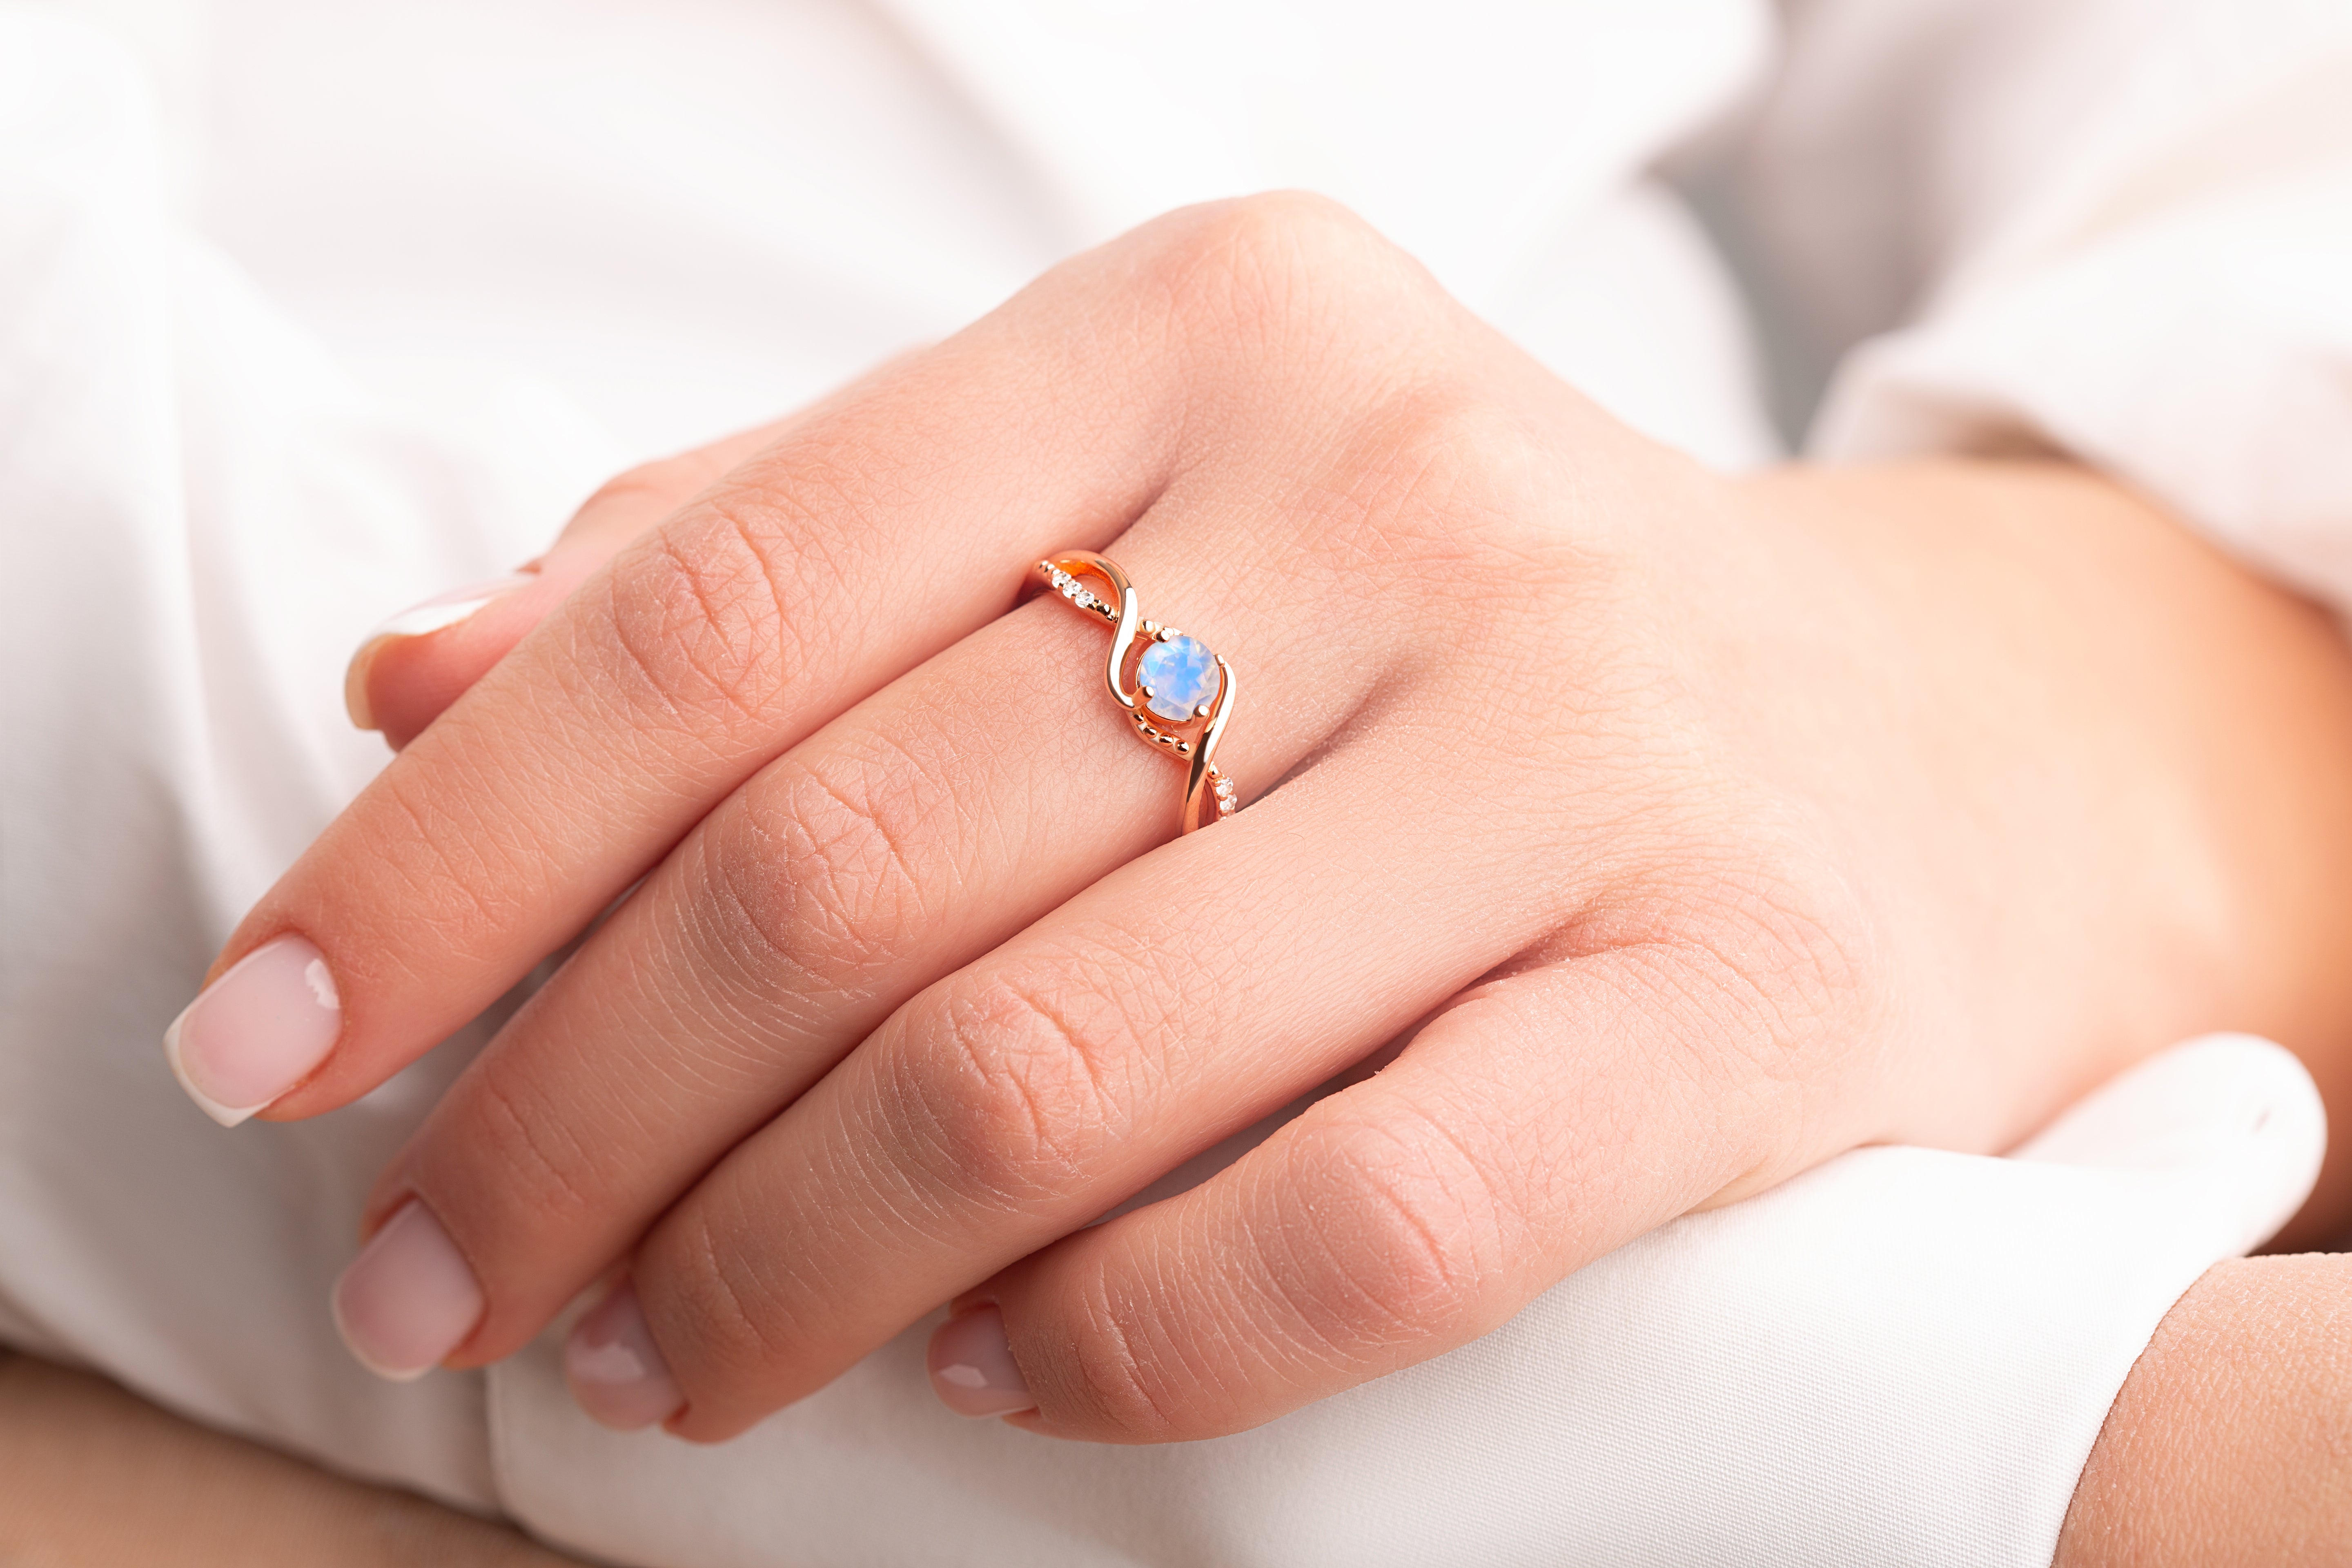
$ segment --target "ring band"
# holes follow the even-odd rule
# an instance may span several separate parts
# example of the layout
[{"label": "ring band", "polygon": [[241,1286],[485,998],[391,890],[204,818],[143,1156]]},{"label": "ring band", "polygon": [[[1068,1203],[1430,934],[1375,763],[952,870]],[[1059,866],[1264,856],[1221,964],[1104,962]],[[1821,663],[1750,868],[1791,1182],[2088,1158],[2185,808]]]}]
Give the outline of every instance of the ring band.
[{"label": "ring band", "polygon": [[[1106,557],[1088,552],[1071,552],[1036,563],[1039,574],[1066,602],[1111,624],[1113,634],[1106,668],[1106,685],[1145,742],[1188,763],[1180,832],[1187,833],[1232,815],[1240,806],[1232,778],[1214,766],[1214,752],[1232,712],[1236,683],[1225,659],[1186,634],[1140,618],[1138,593],[1124,571]],[[1089,577],[1109,588],[1108,599],[1086,586]]]}]

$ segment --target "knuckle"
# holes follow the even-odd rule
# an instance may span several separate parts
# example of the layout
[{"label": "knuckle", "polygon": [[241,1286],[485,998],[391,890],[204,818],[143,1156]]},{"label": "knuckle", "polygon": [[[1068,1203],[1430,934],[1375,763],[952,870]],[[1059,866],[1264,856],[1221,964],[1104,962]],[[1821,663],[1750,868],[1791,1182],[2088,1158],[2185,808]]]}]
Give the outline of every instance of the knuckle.
[{"label": "knuckle", "polygon": [[1387,244],[1373,227],[1343,205],[1328,197],[1307,191],[1278,189],[1234,198],[1202,208],[1204,243],[1222,254],[1315,261],[1329,258],[1351,258],[1368,248]]},{"label": "knuckle", "polygon": [[743,1238],[766,1233],[757,1216],[712,1212],[719,1204],[692,1201],[665,1223],[641,1254],[632,1273],[667,1356],[691,1401],[716,1386],[733,1402],[811,1359],[815,1352],[786,1305],[799,1299],[781,1247],[743,1245]]},{"label": "knuckle", "polygon": [[604,1173],[609,1167],[594,1156],[543,1089],[544,1075],[509,1068],[501,1052],[482,1057],[398,1161],[404,1184],[431,1197],[436,1214],[462,1229],[470,1257],[493,1274],[493,1284],[534,1286],[529,1275],[580,1242],[605,1231],[616,1205]]},{"label": "knuckle", "polygon": [[1522,415],[1462,380],[1441,373],[1400,390],[1374,405],[1360,419],[1337,460],[1347,481],[1318,488],[1320,502],[1305,518],[1312,548],[1350,570],[1419,586],[1439,572],[1446,581],[1489,586],[1496,577],[1524,575],[1531,564],[1559,552],[1568,542],[1540,500],[1542,445]]},{"label": "knuckle", "polygon": [[1767,867],[1719,876],[1703,916],[1686,934],[1685,951],[1694,970],[1712,979],[1727,1001],[1752,1021],[1755,1030],[1773,1044],[1775,1059],[1785,1059],[1790,1048],[1846,1033],[1867,995],[1871,929],[1848,889],[1833,876],[1798,867]]},{"label": "knuckle", "polygon": [[1112,1293],[1106,1280],[1077,1304],[1071,1324],[1069,1366],[1076,1378],[1071,1393],[1102,1426],[1132,1442],[1161,1442],[1207,1435],[1187,1417],[1188,1409],[1200,1403],[1183,1384],[1193,1374],[1180,1368],[1181,1359],[1164,1347],[1152,1347],[1149,1326],[1155,1315],[1150,1300],[1141,1295]]},{"label": "knuckle", "polygon": [[805,555],[775,531],[756,530],[726,507],[712,505],[693,518],[656,531],[625,554],[610,581],[608,612],[611,648],[631,721],[640,729],[730,740],[765,731],[779,700],[814,660],[805,628],[823,622],[811,609]]},{"label": "knuckle", "polygon": [[1310,331],[1335,309],[1362,312],[1377,300],[1394,305],[1402,290],[1419,294],[1433,288],[1422,269],[1355,214],[1326,197],[1297,192],[1274,192],[1191,208],[1170,223],[1150,270],[1179,316],[1203,342],[1221,342],[1238,332],[1244,343],[1259,348]]},{"label": "knuckle", "polygon": [[900,770],[860,766],[837,752],[811,761],[784,758],[745,792],[701,859],[702,903],[710,912],[709,945],[749,990],[764,995],[780,970],[832,987],[855,984],[896,957],[899,934],[922,926],[936,914],[912,846],[922,841],[937,804],[929,771],[919,765]]},{"label": "knuckle", "polygon": [[469,952],[505,937],[518,915],[547,892],[553,837],[534,799],[518,790],[515,780],[472,769],[468,761],[459,760],[454,776],[463,788],[425,771],[387,770],[369,810],[351,812],[338,825],[371,862],[394,875],[400,898],[370,918],[383,922],[378,945],[387,966],[402,965],[404,979],[426,978],[413,968],[418,930],[435,932],[439,948]]},{"label": "knuckle", "polygon": [[1088,986],[1030,987],[999,980],[944,1000],[921,1032],[922,1046],[898,1055],[900,1079],[890,1088],[937,1182],[951,1192],[986,1194],[1009,1208],[1025,1207],[1076,1191],[1106,1150],[1127,1132],[1130,1111],[1124,1089],[1136,1055],[1134,1033],[1118,1005]]},{"label": "knuckle", "polygon": [[[1659,935],[1646,947],[1651,993],[1683,1023],[1675,1032],[1697,1052],[1692,1072],[1717,1089],[1725,1122],[1780,1130],[1769,1142],[1794,1146],[1815,1131],[1804,1100],[1807,1084],[1839,1079],[1837,1058],[1851,1057],[1859,1068],[1883,1035],[1881,966],[1874,925],[1851,886],[1825,864],[1794,852],[1776,857],[1745,855],[1705,867],[1705,889],[1683,896],[1657,921]],[[1749,1101],[1759,1115],[1741,1119],[1736,1112]]]},{"label": "knuckle", "polygon": [[1268,1277],[1284,1294],[1280,1316],[1306,1336],[1307,1351],[1342,1366],[1388,1365],[1402,1349],[1435,1342],[1456,1343],[1489,1328],[1511,1304],[1498,1287],[1508,1270],[1512,1205],[1480,1163],[1433,1124],[1409,1122],[1397,1126],[1330,1123],[1311,1130],[1290,1145],[1274,1234],[1259,1241],[1274,1254]]}]

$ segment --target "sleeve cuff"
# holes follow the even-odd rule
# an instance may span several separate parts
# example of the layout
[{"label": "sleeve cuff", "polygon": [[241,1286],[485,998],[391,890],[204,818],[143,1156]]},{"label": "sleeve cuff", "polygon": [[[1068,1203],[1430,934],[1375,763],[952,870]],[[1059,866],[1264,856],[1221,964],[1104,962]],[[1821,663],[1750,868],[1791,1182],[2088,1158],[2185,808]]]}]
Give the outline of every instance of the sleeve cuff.
[{"label": "sleeve cuff", "polygon": [[2352,153],[2312,161],[2021,262],[1956,281],[1918,324],[1864,344],[1849,358],[1814,428],[1813,454],[1835,461],[2055,448],[2103,469],[2151,496],[2245,562],[2341,612],[2352,609]]}]

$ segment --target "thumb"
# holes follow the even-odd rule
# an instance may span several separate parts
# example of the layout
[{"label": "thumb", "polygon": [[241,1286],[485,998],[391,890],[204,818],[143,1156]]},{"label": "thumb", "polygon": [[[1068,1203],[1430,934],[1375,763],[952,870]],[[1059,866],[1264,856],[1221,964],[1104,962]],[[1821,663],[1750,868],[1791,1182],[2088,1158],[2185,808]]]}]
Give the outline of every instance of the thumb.
[{"label": "thumb", "polygon": [[364,638],[346,670],[344,700],[352,722],[361,729],[380,730],[395,749],[403,747],[486,673],[544,616],[626,543],[663,521],[782,432],[784,421],[727,437],[707,447],[632,468],[604,485],[583,505],[545,554],[510,576],[457,588],[395,615]]}]

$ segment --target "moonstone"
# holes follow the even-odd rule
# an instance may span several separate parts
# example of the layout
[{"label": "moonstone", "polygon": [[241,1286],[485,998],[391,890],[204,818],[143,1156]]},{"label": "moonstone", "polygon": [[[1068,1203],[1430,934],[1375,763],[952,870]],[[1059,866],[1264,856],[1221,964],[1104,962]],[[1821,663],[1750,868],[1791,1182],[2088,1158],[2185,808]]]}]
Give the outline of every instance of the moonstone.
[{"label": "moonstone", "polygon": [[1189,636],[1180,636],[1164,642],[1154,642],[1142,655],[1137,678],[1152,694],[1148,704],[1151,711],[1166,720],[1178,721],[1193,717],[1194,710],[1215,695],[1221,678],[1213,654],[1206,645]]}]

